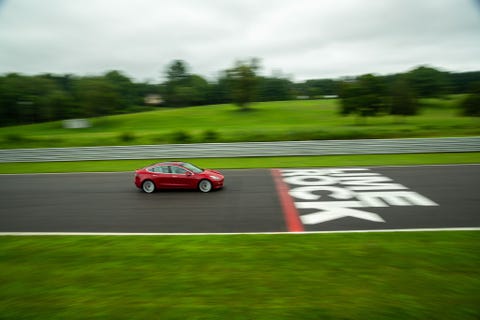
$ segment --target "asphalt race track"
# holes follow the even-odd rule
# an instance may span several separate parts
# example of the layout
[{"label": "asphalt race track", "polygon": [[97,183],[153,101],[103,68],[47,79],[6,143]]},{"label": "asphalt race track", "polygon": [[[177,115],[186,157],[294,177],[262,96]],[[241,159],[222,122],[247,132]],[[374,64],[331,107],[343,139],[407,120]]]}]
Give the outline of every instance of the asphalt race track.
[{"label": "asphalt race track", "polygon": [[205,194],[200,192],[171,190],[145,194],[133,185],[133,173],[89,173],[0,175],[0,232],[79,232],[120,233],[241,233],[305,231],[409,229],[422,228],[480,228],[480,165],[452,165],[448,166],[430,166],[270,170],[266,169],[244,170],[222,170],[225,176],[225,189]]}]

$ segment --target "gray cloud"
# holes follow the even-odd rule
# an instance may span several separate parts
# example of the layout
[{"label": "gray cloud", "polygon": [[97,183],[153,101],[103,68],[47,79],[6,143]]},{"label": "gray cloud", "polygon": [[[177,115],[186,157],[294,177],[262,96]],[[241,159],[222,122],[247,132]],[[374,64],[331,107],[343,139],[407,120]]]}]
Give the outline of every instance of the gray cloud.
[{"label": "gray cloud", "polygon": [[263,73],[268,74],[277,69],[294,76],[295,80],[353,75],[370,72],[383,73],[400,72],[421,64],[427,64],[453,71],[480,70],[480,7],[472,0],[321,0],[268,0],[264,1],[242,0],[221,1],[207,0],[178,0],[174,2],[153,0],[43,0],[5,0],[0,3],[0,73],[17,72],[32,74],[45,72],[85,74],[97,74],[113,69],[118,69],[139,80],[149,79],[159,81],[164,68],[172,59],[184,59],[190,64],[193,72],[212,78],[221,70],[231,66],[236,59],[258,57],[262,59]]}]

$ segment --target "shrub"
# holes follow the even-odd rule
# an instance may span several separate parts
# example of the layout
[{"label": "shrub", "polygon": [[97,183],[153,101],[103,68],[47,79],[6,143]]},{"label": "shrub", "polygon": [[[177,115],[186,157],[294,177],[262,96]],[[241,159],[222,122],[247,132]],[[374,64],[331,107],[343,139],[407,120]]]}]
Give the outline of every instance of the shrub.
[{"label": "shrub", "polygon": [[463,115],[468,116],[480,116],[480,93],[475,93],[470,95],[462,101],[460,105],[462,112]]},{"label": "shrub", "polygon": [[177,131],[173,132],[172,137],[172,141],[175,143],[187,143],[191,142],[192,138],[189,133],[181,130],[179,131]]},{"label": "shrub", "polygon": [[23,135],[16,133],[9,133],[4,136],[4,140],[9,143],[18,143],[27,141],[29,139],[26,139]]},{"label": "shrub", "polygon": [[119,137],[120,141],[125,142],[130,142],[136,139],[136,135],[135,137],[134,133],[128,132],[122,132]]},{"label": "shrub", "polygon": [[203,134],[203,141],[206,142],[214,142],[218,141],[219,137],[219,135],[216,131],[212,130],[205,130]]}]

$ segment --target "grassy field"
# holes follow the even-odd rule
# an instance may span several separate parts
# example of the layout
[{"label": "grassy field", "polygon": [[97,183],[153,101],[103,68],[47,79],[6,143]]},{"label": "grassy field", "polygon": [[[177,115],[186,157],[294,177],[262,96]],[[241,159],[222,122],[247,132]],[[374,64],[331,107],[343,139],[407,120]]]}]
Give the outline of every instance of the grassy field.
[{"label": "grassy field", "polygon": [[[191,162],[201,167],[207,168],[224,169],[253,168],[277,168],[300,167],[369,166],[384,165],[424,165],[447,164],[480,164],[480,153],[436,153],[434,154],[400,154],[378,155],[357,155],[323,156],[267,157],[233,158],[210,158],[176,159]],[[29,163],[0,163],[0,174],[33,173],[88,172],[101,172],[132,171],[138,168],[144,167],[152,163],[171,159],[146,159],[142,160],[85,161],[59,162]]]},{"label": "grassy field", "polygon": [[463,319],[478,319],[480,315],[480,232],[447,232],[354,234],[194,236],[94,237],[0,237],[0,319],[258,319]]},{"label": "grassy field", "polygon": [[202,142],[268,141],[287,140],[378,138],[411,137],[458,136],[480,135],[480,118],[459,116],[456,105],[461,97],[456,96],[447,100],[431,99],[424,101],[425,107],[420,115],[403,119],[387,116],[368,118],[365,123],[359,124],[354,116],[343,117],[338,115],[338,100],[318,100],[253,103],[251,111],[243,112],[233,105],[219,105],[171,109],[160,109],[155,111],[90,119],[94,126],[84,129],[63,129],[61,122],[56,122],[0,128],[0,148],[88,146]]}]

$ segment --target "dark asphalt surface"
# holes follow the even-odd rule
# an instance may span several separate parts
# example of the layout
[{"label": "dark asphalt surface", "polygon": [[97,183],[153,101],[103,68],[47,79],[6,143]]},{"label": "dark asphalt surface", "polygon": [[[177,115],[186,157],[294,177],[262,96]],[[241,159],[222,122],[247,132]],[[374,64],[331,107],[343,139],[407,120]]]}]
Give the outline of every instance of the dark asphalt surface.
[{"label": "dark asphalt surface", "polygon": [[229,170],[224,172],[226,179],[226,185],[224,189],[205,194],[200,192],[183,190],[162,191],[147,195],[133,185],[134,173],[41,174],[37,175],[0,175],[0,232],[14,231],[19,232],[156,232],[160,233],[243,232],[286,231],[272,178],[269,170]]},{"label": "dark asphalt surface", "polygon": [[[133,173],[92,173],[74,174],[0,175],[0,232],[127,232],[188,233],[279,232],[288,231],[271,171],[267,169],[249,170],[222,170],[226,178],[224,189],[206,194],[193,191],[162,191],[147,195],[133,185]],[[371,171],[386,176],[435,202],[439,206],[395,206],[365,209],[381,216],[385,222],[374,222],[351,217],[345,217],[313,225],[306,225],[304,231],[376,229],[476,227],[480,227],[480,165],[463,166],[373,167]],[[298,209],[300,216],[310,213],[305,209]]]},{"label": "dark asphalt surface", "polygon": [[[385,221],[380,223],[350,217],[346,217],[313,225],[305,225],[305,231],[356,230],[435,228],[449,228],[480,227],[480,165],[455,166],[421,166],[399,167],[371,167],[370,171],[392,179],[394,183],[400,184],[408,188],[408,190],[416,193],[438,204],[438,206],[390,206],[383,208],[357,208],[378,214]],[[300,215],[312,212],[312,210],[298,209]]]}]

